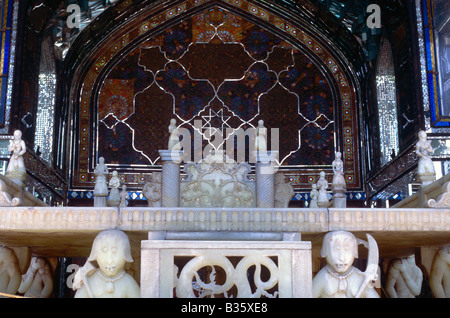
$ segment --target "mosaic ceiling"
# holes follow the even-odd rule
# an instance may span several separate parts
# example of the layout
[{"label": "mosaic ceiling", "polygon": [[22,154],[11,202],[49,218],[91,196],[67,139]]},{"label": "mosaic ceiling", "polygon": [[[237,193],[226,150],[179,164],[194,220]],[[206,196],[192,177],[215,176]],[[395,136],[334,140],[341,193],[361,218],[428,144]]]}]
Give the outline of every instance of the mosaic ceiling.
[{"label": "mosaic ceiling", "polygon": [[[228,131],[256,127],[258,120],[263,119],[266,128],[279,128],[279,162],[286,170],[292,184],[304,185],[316,181],[319,170],[330,169],[336,147],[344,154],[347,181],[350,187],[360,187],[357,159],[357,123],[354,98],[349,83],[337,62],[324,47],[300,30],[250,2],[226,1],[252,14],[265,23],[269,22],[289,35],[282,37],[265,26],[220,6],[212,6],[146,37],[141,37],[139,43],[113,63],[107,63],[137,37],[162,24],[162,20],[174,17],[197,5],[199,1],[189,1],[179,4],[144,22],[132,31],[126,34],[100,56],[87,74],[81,93],[78,159],[74,186],[92,185],[94,164],[101,155],[113,169],[122,170],[125,183],[139,184],[147,181],[146,173],[160,165],[158,150],[167,148],[169,120],[175,117],[179,126],[202,134],[207,144],[210,132],[219,133],[226,140]],[[94,86],[103,73],[100,85]]]}]

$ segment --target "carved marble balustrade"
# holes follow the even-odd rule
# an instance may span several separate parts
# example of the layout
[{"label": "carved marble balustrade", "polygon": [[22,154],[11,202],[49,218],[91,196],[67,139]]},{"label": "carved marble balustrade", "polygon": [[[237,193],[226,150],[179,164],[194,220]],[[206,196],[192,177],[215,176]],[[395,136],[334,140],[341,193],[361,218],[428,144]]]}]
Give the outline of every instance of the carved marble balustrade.
[{"label": "carved marble balustrade", "polygon": [[53,229],[73,230],[118,228],[124,231],[205,231],[284,232],[325,232],[333,230],[363,231],[370,230],[397,231],[401,230],[414,231],[450,231],[450,209],[433,209],[427,208],[407,209],[374,209],[352,208],[341,209],[331,208],[322,208],[312,209],[298,208],[249,209],[241,208],[161,208],[134,207],[119,208],[107,207],[103,208],[85,207],[0,207],[0,231],[11,230],[22,230],[47,231]]},{"label": "carved marble balustrade", "polygon": [[[168,298],[176,296],[181,298],[224,297],[251,298],[267,297],[271,298],[276,297],[284,298],[288,297],[303,298],[311,297],[312,293],[311,256],[311,243],[298,241],[214,241],[160,240],[148,240],[142,241],[141,258],[141,297],[159,297]],[[178,256],[188,260],[182,268],[176,267],[175,262]],[[252,279],[248,277],[249,268],[255,267]],[[266,271],[265,278],[263,272],[263,267]],[[250,281],[253,281],[254,287],[252,288]]]}]

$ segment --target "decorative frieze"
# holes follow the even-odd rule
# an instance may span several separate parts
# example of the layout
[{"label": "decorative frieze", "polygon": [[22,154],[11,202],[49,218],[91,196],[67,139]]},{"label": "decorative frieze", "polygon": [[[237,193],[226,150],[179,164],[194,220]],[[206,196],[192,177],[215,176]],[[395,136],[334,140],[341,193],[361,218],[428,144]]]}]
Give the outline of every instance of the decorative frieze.
[{"label": "decorative frieze", "polygon": [[75,230],[92,229],[96,230],[115,228],[125,231],[178,231],[182,232],[197,231],[205,232],[209,231],[262,232],[326,232],[332,230],[363,231],[379,230],[388,231],[450,231],[450,210],[425,208],[419,209],[320,209],[295,209],[291,208],[267,209],[245,209],[237,208],[233,209],[213,208],[207,209],[185,208],[132,208],[56,207],[5,207],[0,209],[0,230],[34,230],[47,231],[53,229]]}]

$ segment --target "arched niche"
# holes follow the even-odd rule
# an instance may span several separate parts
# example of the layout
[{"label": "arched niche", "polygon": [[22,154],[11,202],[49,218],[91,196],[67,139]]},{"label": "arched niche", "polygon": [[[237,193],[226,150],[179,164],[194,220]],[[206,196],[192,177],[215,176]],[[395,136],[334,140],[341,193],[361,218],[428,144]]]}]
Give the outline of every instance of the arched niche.
[{"label": "arched niche", "polygon": [[302,6],[286,7],[273,0],[270,5],[256,1],[233,0],[223,1],[190,1],[144,1],[137,7],[130,1],[121,1],[109,9],[80,34],[67,55],[66,75],[71,79],[67,102],[74,124],[72,131],[72,188],[92,188],[94,183],[93,171],[99,156],[103,156],[113,169],[119,170],[129,188],[140,189],[148,180],[151,172],[161,168],[157,150],[166,148],[169,135],[167,128],[170,118],[176,118],[181,127],[193,130],[195,120],[201,121],[201,129],[211,128],[255,128],[259,119],[263,119],[267,128],[279,128],[280,162],[289,182],[297,189],[309,189],[311,184],[315,183],[321,170],[328,171],[331,178],[331,164],[338,149],[343,155],[348,189],[361,189],[358,108],[360,103],[359,82],[364,76],[364,58],[356,41],[349,32],[324,12],[315,16],[317,7],[307,2]]}]

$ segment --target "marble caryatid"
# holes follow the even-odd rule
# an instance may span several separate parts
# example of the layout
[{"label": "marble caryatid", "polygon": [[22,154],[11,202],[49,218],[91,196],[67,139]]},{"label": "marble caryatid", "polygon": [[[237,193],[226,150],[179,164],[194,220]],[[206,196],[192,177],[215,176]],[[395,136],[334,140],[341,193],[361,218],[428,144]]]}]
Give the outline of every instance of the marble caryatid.
[{"label": "marble caryatid", "polygon": [[[0,246],[0,292],[9,295],[15,295],[20,287],[22,277],[19,262],[13,250],[9,248],[4,246]],[[0,297],[4,297],[5,295],[0,294]]]},{"label": "marble caryatid", "polygon": [[267,129],[264,125],[264,121],[262,120],[258,120],[258,125],[256,129],[255,140],[255,150],[261,152],[266,152],[267,150]]},{"label": "marble caryatid", "polygon": [[422,286],[423,274],[419,267],[415,264],[415,255],[411,255],[407,258],[395,259],[392,261],[387,274],[385,289],[390,298],[414,298],[420,294]]},{"label": "marble caryatid", "polygon": [[26,273],[22,277],[22,281],[18,290],[19,293],[24,294],[25,297],[40,298],[48,298],[51,296],[53,289],[53,277],[52,270],[50,265],[46,259],[42,257],[38,257],[34,256],[31,261],[30,265]]},{"label": "marble caryatid", "polygon": [[91,252],[85,265],[79,269],[75,276],[72,289],[76,290],[75,297],[78,298],[140,298],[140,288],[134,278],[125,271],[126,264],[133,262],[130,244],[128,237],[125,233],[119,230],[110,229],[100,232],[94,240]]},{"label": "marble caryatid", "polygon": [[358,257],[358,242],[356,238],[352,233],[345,231],[335,231],[325,234],[321,251],[321,256],[326,258],[327,265],[319,271],[312,281],[312,293],[314,298],[379,298],[378,294],[370,283],[378,278],[377,272],[378,268],[378,247],[374,239],[369,235],[367,235],[369,252],[367,270],[363,272],[353,266],[354,259]]},{"label": "marble caryatid", "polygon": [[433,260],[430,273],[430,287],[435,298],[450,298],[450,246],[440,247]]},{"label": "marble caryatid", "polygon": [[94,207],[105,207],[107,203],[106,198],[108,194],[107,175],[110,173],[104,161],[104,157],[100,157],[98,161],[98,165],[96,167],[94,171],[95,177],[96,175],[94,190]]},{"label": "marble caryatid", "polygon": [[423,131],[419,131],[418,136],[419,140],[416,144],[415,152],[419,158],[418,164],[418,168],[417,172],[422,183],[422,187],[436,180],[436,174],[434,166],[430,154],[434,152],[430,142],[427,140],[427,136],[426,132],[422,130]]},{"label": "marble caryatid", "polygon": [[26,176],[26,169],[23,156],[26,151],[26,147],[25,143],[22,139],[22,132],[19,130],[15,130],[13,138],[9,143],[8,150],[11,154],[11,156],[7,167],[5,176],[16,183],[22,185],[25,180]]}]

